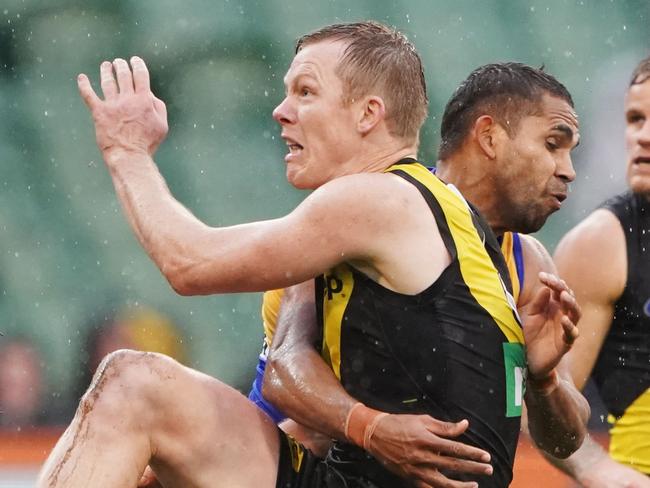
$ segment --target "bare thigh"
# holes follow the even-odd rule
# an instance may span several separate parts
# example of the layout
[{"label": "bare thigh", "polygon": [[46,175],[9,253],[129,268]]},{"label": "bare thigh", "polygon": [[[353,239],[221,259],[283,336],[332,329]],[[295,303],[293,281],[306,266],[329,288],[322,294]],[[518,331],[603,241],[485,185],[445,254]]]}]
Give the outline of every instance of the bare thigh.
[{"label": "bare thigh", "polygon": [[[245,397],[236,390],[214,378],[184,366],[165,356],[157,354],[131,352],[131,359],[137,359],[137,385],[141,387],[146,407],[150,411],[143,414],[143,420],[151,425],[148,430],[151,447],[150,463],[165,487],[183,487],[274,488],[279,456],[279,433],[274,423]],[[128,383],[130,375],[126,374],[121,377]]]},{"label": "bare thigh", "polygon": [[[279,432],[274,423],[242,394],[225,384],[209,376],[179,365],[178,372],[167,379],[171,384],[170,414],[161,420],[162,427],[158,436],[152,438],[154,453],[151,462],[166,487],[171,480],[177,486],[271,488],[275,486],[279,454]],[[177,476],[169,476],[172,470]]]}]

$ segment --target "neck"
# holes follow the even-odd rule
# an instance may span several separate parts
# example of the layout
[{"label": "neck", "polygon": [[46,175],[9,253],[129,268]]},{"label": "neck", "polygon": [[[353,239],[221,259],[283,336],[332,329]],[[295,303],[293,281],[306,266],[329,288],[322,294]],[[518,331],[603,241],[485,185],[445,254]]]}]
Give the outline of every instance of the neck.
[{"label": "neck", "polygon": [[375,144],[362,144],[359,151],[351,158],[339,167],[336,176],[340,176],[357,173],[381,172],[403,158],[411,157],[416,159],[417,153],[417,144],[393,140],[392,142],[383,146],[379,146]]},{"label": "neck", "polygon": [[504,225],[499,208],[499,193],[496,187],[493,176],[484,160],[463,151],[438,162],[436,173],[442,180],[457,187],[463,196],[479,210],[495,234],[500,235],[508,230]]}]

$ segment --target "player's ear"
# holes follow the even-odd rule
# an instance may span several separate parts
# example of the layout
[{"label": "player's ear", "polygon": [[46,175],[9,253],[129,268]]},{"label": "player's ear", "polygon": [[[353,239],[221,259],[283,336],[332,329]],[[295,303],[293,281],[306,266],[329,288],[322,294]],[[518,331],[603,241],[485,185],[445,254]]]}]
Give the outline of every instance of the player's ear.
[{"label": "player's ear", "polygon": [[489,115],[483,115],[477,118],[472,129],[473,136],[481,150],[488,159],[496,159],[496,149],[495,144],[499,135],[497,130],[501,129],[494,119],[494,118]]},{"label": "player's ear", "polygon": [[371,131],[378,123],[385,119],[385,105],[383,99],[377,96],[368,96],[361,105],[361,110],[358,125],[358,129],[361,134],[365,135]]}]

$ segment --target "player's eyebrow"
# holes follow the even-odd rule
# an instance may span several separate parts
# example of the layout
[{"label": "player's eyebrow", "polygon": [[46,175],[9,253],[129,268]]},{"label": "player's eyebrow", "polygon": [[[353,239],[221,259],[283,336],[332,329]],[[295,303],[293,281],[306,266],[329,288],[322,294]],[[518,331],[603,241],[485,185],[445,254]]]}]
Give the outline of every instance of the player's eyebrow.
[{"label": "player's eyebrow", "polygon": [[574,148],[578,146],[580,142],[580,138],[579,134],[574,133],[574,131],[569,125],[565,124],[557,124],[551,128],[553,130],[562,133],[562,138],[568,143],[572,142],[575,138],[577,139],[575,145],[573,146]]}]

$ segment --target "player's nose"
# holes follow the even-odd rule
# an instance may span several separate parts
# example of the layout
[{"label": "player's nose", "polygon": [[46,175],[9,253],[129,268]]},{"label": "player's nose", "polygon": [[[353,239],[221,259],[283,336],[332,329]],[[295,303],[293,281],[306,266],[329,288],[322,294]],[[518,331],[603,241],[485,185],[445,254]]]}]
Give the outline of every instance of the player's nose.
[{"label": "player's nose", "polygon": [[291,105],[289,97],[285,97],[281,103],[273,110],[273,117],[278,123],[282,125],[294,123],[296,118],[295,115],[295,111]]}]

